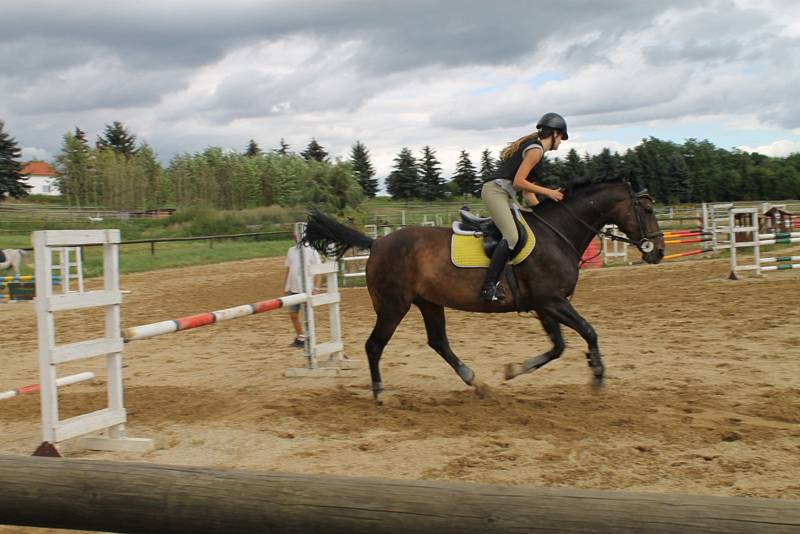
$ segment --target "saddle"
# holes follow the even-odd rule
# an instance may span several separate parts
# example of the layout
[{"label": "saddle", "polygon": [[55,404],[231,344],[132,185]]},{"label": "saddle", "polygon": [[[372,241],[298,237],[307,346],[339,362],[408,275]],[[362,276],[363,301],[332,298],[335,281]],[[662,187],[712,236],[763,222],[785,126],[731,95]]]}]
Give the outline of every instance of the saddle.
[{"label": "saddle", "polygon": [[0,263],[3,263],[7,261],[7,259],[5,254],[2,249],[1,251],[0,249]]},{"label": "saddle", "polygon": [[[493,252],[502,238],[502,234],[495,224],[491,217],[478,217],[467,211],[462,209],[460,212],[461,220],[453,222],[452,229],[454,234],[472,236],[476,238],[482,238],[482,245],[485,255],[490,259]],[[522,216],[518,209],[514,209],[513,212],[519,238],[515,247],[511,252],[511,258],[515,258],[526,246],[529,238],[527,226],[522,220]]]}]

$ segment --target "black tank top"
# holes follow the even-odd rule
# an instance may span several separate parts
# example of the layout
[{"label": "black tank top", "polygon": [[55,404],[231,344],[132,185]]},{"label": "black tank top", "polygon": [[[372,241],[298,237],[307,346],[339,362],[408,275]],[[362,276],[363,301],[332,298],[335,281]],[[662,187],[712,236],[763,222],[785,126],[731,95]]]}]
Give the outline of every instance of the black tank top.
[{"label": "black tank top", "polygon": [[[533,145],[537,145],[542,148],[542,157],[544,152],[541,142],[538,140],[531,140],[521,144],[515,152],[508,159],[501,160],[500,165],[495,174],[495,178],[507,179],[513,181],[517,171],[522,163],[524,150]],[[533,183],[540,183],[543,166],[543,156],[531,170],[526,178],[527,181]]]}]

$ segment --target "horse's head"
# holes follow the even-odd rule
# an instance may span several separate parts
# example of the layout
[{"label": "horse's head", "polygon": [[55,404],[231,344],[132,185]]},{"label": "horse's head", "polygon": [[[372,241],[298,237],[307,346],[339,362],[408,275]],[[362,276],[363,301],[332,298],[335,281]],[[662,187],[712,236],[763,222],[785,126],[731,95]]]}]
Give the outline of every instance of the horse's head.
[{"label": "horse's head", "polygon": [[641,251],[643,260],[649,263],[658,264],[664,256],[665,248],[663,233],[660,229],[654,211],[654,201],[647,191],[636,184],[625,181],[622,185],[627,189],[624,199],[615,206],[610,213],[614,222],[630,239],[637,248]]}]

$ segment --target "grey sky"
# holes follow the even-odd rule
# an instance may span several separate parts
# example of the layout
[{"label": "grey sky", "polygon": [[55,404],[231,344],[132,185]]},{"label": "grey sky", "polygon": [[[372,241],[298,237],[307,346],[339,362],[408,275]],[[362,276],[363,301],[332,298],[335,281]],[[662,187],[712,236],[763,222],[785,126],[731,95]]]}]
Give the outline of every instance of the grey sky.
[{"label": "grey sky", "polygon": [[78,125],[94,137],[105,124],[119,119],[155,148],[166,163],[174,153],[198,151],[211,144],[242,151],[251,137],[265,149],[275,147],[282,136],[298,151],[314,137],[334,155],[345,156],[357,138],[370,148],[380,175],[386,173],[400,147],[434,146],[449,172],[460,149],[470,150],[475,161],[484,146],[496,150],[529,130],[544,111],[559,111],[567,117],[572,133],[568,147],[593,152],[606,145],[619,151],[650,135],[681,141],[688,137],[708,138],[723,147],[738,146],[778,155],[800,150],[800,108],[796,100],[800,78],[800,3],[789,1],[714,0],[658,2],[621,0],[536,3],[521,1],[390,1],[144,2],[119,6],[112,2],[4,1],[0,29],[0,117],[28,155],[48,159],[59,151],[62,134]]}]

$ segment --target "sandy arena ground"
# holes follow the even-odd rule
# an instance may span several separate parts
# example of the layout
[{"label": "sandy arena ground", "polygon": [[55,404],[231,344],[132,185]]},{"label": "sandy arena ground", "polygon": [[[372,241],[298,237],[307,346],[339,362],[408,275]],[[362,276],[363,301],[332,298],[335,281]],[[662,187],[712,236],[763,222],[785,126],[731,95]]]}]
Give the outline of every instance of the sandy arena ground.
[{"label": "sandy arena ground", "polygon": [[[375,317],[366,288],[342,289],[342,323],[347,354],[363,365],[340,378],[283,378],[284,369],[305,364],[300,351],[287,346],[293,337],[287,314],[283,310],[128,344],[125,350],[129,436],[155,438],[158,449],[146,455],[73,451],[74,457],[405,479],[463,480],[490,483],[800,499],[800,271],[789,271],[729,282],[725,260],[702,260],[654,266],[621,267],[584,272],[573,304],[598,330],[607,369],[606,388],[598,394],[590,389],[582,339],[569,330],[565,356],[539,371],[504,382],[503,364],[519,361],[550,348],[537,319],[524,314],[482,315],[448,311],[448,325],[452,348],[493,388],[489,398],[479,399],[427,345],[421,316],[414,307],[383,354],[384,405],[372,402],[364,346]],[[283,270],[282,259],[273,258],[123,276],[123,326],[132,326],[279,296]],[[37,382],[35,314],[30,303],[0,305],[0,391]],[[0,452],[29,455],[39,442],[39,397],[33,394],[0,402]],[[102,361],[60,367],[60,375],[93,369],[100,377],[93,382],[66,387],[61,394],[62,417],[99,409],[105,398]],[[61,343],[98,335],[101,316],[84,313],[57,317]]]}]

